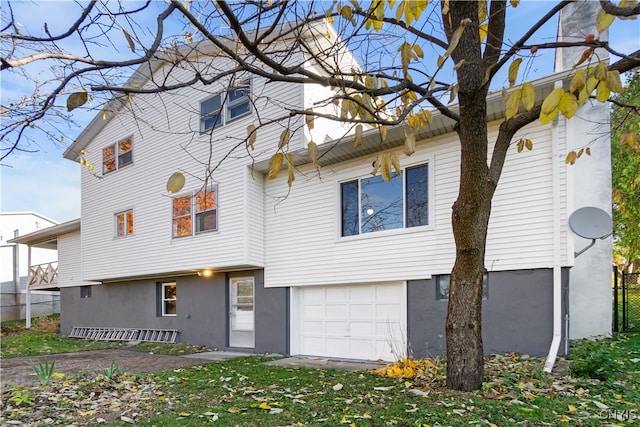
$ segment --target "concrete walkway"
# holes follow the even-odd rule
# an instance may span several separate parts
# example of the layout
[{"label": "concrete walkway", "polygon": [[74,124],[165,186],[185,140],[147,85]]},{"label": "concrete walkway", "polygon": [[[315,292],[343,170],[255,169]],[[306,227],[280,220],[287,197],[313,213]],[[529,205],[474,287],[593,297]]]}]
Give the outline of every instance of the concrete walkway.
[{"label": "concrete walkway", "polygon": [[[330,359],[315,357],[310,357],[295,356],[291,357],[285,357],[265,363],[266,365],[288,367],[302,367],[314,369],[334,369],[348,371],[362,371],[375,369],[385,365],[384,363],[365,361],[337,359]],[[187,358],[214,361],[220,361],[240,357],[246,357],[256,355],[251,353],[236,352],[230,351],[212,351],[192,354],[181,356]]]},{"label": "concrete walkway", "polygon": [[384,366],[384,363],[369,361],[346,360],[340,359],[331,359],[312,357],[293,356],[275,360],[264,363],[267,365],[289,367],[301,367],[321,369],[334,369],[348,371],[366,371],[375,369]]}]

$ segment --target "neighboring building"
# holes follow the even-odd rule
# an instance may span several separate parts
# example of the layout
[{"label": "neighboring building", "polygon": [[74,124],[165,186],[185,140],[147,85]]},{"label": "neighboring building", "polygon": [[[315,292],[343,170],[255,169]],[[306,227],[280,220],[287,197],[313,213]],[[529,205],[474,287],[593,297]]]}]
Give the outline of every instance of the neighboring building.
[{"label": "neighboring building", "polygon": [[[346,128],[318,119],[312,132],[295,131],[287,149],[295,160],[298,178],[289,190],[286,174],[274,180],[265,179],[269,160],[283,128],[277,124],[259,129],[254,152],[244,148],[247,125],[285,115],[290,108],[305,109],[330,96],[329,89],[268,81],[260,77],[237,76],[236,82],[221,82],[220,86],[185,88],[177,94],[158,94],[154,107],[131,109],[125,106],[92,122],[65,153],[66,158],[95,164],[100,180],[83,167],[80,245],[75,286],[61,288],[62,306],[61,332],[69,335],[73,326],[88,327],[178,329],[178,341],[226,349],[360,359],[389,359],[411,352],[416,356],[443,353],[449,275],[456,255],[451,228],[451,207],[457,195],[459,171],[459,144],[450,119],[435,113],[431,126],[418,135],[417,151],[410,157],[401,156],[402,177],[386,182],[370,175],[372,162],[380,150],[400,147],[404,141],[404,127],[391,128],[384,143],[376,130],[365,132],[361,147],[355,148]],[[547,127],[534,123],[521,130],[514,140],[525,137],[534,141],[534,151],[519,153],[511,149],[494,200],[487,244],[483,326],[486,353],[515,352],[546,355],[560,318],[566,339],[566,316],[588,310],[597,322],[569,326],[581,331],[572,337],[607,334],[611,326],[610,301],[594,301],[610,288],[610,281],[586,285],[580,299],[569,299],[568,280],[574,273],[574,239],[566,223],[571,212],[582,205],[576,194],[602,190],[600,184],[575,185],[575,169],[564,163],[564,154],[576,144],[571,137],[591,126],[578,115],[570,121],[560,117]],[[558,84],[568,84],[569,73],[561,73],[533,82],[540,100]],[[502,97],[497,92],[488,99],[492,137],[504,115]],[[184,172],[186,183],[177,195],[166,194],[166,180],[176,169]],[[205,181],[207,158],[219,159],[236,147],[243,151],[228,157]],[[312,138],[320,146],[321,167],[309,163],[306,146]],[[306,36],[321,46],[328,28],[311,28]],[[158,62],[142,69],[161,77],[170,65]],[[607,169],[598,159],[586,158],[583,168]],[[172,134],[147,124],[170,120]],[[150,83],[142,70],[131,79],[141,86]],[[611,268],[610,257],[584,268]],[[211,67],[222,67],[211,50]],[[131,105],[142,102],[132,94]],[[344,64],[356,63],[345,55]]]},{"label": "neighboring building", "polygon": [[[35,212],[0,212],[0,280],[1,314],[2,320],[24,319],[26,315],[26,291],[29,278],[29,266],[44,268],[50,270],[52,274],[57,267],[57,252],[55,246],[46,246],[35,248],[31,250],[25,245],[13,243],[12,239],[34,232],[43,230],[54,226],[58,223]],[[59,291],[40,291],[32,293],[32,316],[38,316],[59,313],[60,302]]]}]

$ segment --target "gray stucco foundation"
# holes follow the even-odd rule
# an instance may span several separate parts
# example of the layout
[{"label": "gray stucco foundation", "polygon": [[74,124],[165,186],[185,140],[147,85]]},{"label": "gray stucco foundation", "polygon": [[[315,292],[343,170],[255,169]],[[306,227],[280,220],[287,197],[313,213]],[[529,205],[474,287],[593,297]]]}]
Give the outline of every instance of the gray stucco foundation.
[{"label": "gray stucco foundation", "polygon": [[[179,329],[178,342],[202,345],[218,349],[232,349],[228,345],[228,280],[235,275],[253,275],[255,286],[255,348],[247,351],[288,354],[288,300],[289,290],[285,288],[265,289],[263,270],[254,270],[236,273],[217,273],[212,277],[186,276],[156,280],[144,280],[96,285],[91,287],[91,298],[81,298],[80,287],[61,288],[61,333],[68,336],[73,326],[96,327]],[[159,315],[159,283],[176,282],[177,294],[176,316],[166,317]]]},{"label": "gray stucco foundation", "polygon": [[[488,296],[483,301],[482,317],[484,350],[486,354],[501,354],[512,352],[534,356],[543,356],[547,354],[551,343],[553,332],[553,289],[551,268],[498,272],[489,272],[488,277]],[[407,286],[408,304],[408,332],[410,352],[417,358],[443,354],[446,349],[445,324],[448,300],[444,299],[436,300],[436,276],[428,280],[409,281]],[[568,270],[563,268],[562,275],[563,305],[563,320],[566,313]],[[566,333],[563,321],[563,337],[560,352],[564,353],[564,340]]]}]

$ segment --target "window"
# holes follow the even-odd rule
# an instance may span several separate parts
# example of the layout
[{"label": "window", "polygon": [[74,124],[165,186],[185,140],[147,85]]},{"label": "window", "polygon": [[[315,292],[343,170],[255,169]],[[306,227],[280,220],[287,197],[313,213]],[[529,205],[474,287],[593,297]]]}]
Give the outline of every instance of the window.
[{"label": "window", "polygon": [[217,189],[215,186],[190,195],[186,195],[174,198],[172,203],[173,229],[173,237],[182,237],[209,231],[213,231],[217,230]]},{"label": "window", "polygon": [[385,230],[414,227],[428,225],[428,165],[424,164],[404,169],[404,178],[400,177],[394,172],[390,181],[384,181],[381,176],[377,176],[341,183],[341,206],[342,236],[350,236]]},{"label": "window", "polygon": [[200,108],[201,112],[200,131],[204,132],[223,125],[235,119],[243,116],[251,112],[251,105],[249,97],[250,91],[250,80],[245,80],[229,91],[220,93],[201,102]]},{"label": "window", "polygon": [[161,287],[161,312],[162,316],[176,316],[177,303],[176,284],[177,283],[174,282],[170,283],[162,283],[160,289]]},{"label": "window", "polygon": [[[436,300],[448,300],[449,295],[450,283],[450,275],[440,275],[436,277]],[[483,279],[483,299],[488,299],[488,288],[489,284],[488,277],[488,273],[485,272]]]},{"label": "window", "polygon": [[134,227],[133,226],[133,210],[129,210],[115,214],[116,222],[116,237],[122,237],[133,234]]},{"label": "window", "polygon": [[91,287],[89,286],[81,286],[80,289],[80,298],[90,298],[91,296]]},{"label": "window", "polygon": [[113,144],[103,148],[103,174],[114,171],[129,164],[133,163],[132,152],[132,138],[129,137],[115,144]]}]

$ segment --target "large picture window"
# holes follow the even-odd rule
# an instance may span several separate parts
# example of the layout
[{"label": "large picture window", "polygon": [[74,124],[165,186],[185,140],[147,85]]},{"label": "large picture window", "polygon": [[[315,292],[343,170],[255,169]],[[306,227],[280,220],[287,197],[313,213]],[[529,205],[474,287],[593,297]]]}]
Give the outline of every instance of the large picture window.
[{"label": "large picture window", "polygon": [[250,92],[250,80],[244,80],[235,87],[229,90],[215,95],[201,102],[200,107],[200,113],[201,117],[200,124],[200,131],[205,132],[230,122],[235,119],[251,113]]},{"label": "large picture window", "polygon": [[133,158],[132,147],[133,149],[132,137],[128,137],[116,143],[103,148],[103,174],[114,171],[125,166],[133,163]]},{"label": "large picture window", "polygon": [[176,282],[170,283],[162,283],[160,287],[161,293],[161,312],[162,316],[176,316],[177,310],[177,293]]},{"label": "large picture window", "polygon": [[213,186],[193,194],[180,196],[173,199],[172,203],[173,231],[173,237],[182,237],[204,232],[217,230],[217,187]]},{"label": "large picture window", "polygon": [[391,181],[384,181],[380,175],[346,182],[341,184],[341,236],[350,236],[379,231],[428,225],[429,221],[428,214],[429,210],[428,199],[428,164],[405,168],[402,178],[393,173]]}]

